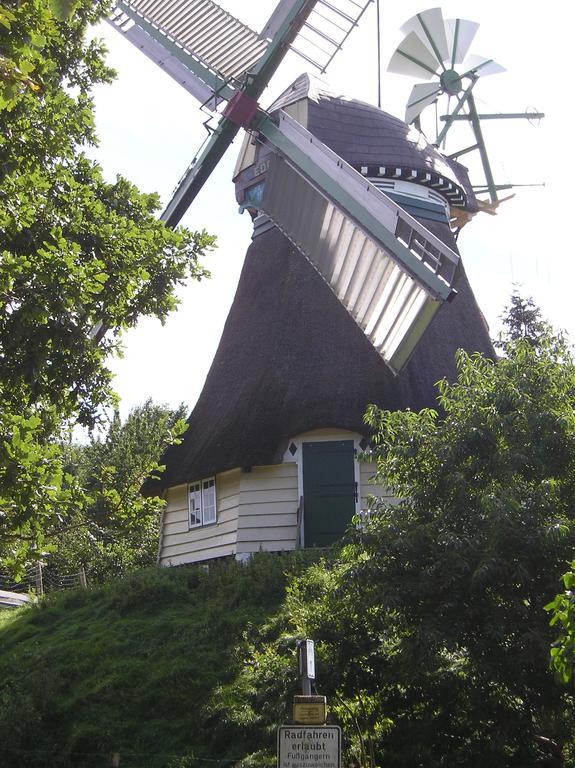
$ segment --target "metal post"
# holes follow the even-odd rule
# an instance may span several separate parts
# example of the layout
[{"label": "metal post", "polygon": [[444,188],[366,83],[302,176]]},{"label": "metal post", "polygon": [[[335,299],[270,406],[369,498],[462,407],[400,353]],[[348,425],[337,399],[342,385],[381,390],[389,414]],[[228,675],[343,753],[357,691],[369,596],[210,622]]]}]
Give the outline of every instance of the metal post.
[{"label": "metal post", "polygon": [[495,183],[488,158],[486,149],[482,134],[479,117],[476,108],[473,96],[471,93],[468,98],[469,112],[476,140],[479,146],[479,150],[487,187],[490,197],[492,203],[498,203],[498,198]]},{"label": "metal post", "polygon": [[36,569],[36,593],[38,597],[43,596],[43,579],[42,566],[41,562],[37,562]]},{"label": "metal post", "polygon": [[[526,119],[530,121],[535,119],[539,120],[545,118],[545,113],[535,112],[531,113],[527,112],[521,113],[478,113],[476,117],[480,120],[520,119]],[[471,119],[470,115],[465,114],[461,115],[457,115],[445,115],[440,118],[443,121],[470,121]]]},{"label": "metal post", "polygon": [[473,79],[468,87],[462,95],[453,111],[450,115],[446,115],[445,118],[446,123],[441,132],[436,137],[434,144],[439,147],[445,140],[447,134],[456,116],[461,110],[464,105],[471,96],[472,89],[477,81],[477,78]]},{"label": "metal post", "polygon": [[312,692],[311,689],[311,683],[315,678],[314,641],[309,639],[298,641],[297,649],[298,653],[299,672],[302,682],[302,694],[305,696],[310,696]]}]

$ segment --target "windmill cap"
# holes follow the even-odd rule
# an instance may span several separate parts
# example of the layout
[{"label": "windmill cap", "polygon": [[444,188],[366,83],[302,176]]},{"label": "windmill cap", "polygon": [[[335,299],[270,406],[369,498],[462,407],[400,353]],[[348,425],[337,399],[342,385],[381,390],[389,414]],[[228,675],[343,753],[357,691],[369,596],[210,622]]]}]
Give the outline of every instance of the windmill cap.
[{"label": "windmill cap", "polygon": [[368,176],[376,176],[405,180],[435,189],[450,205],[474,212],[478,210],[477,202],[465,167],[441,153],[439,149],[429,143],[423,133],[396,117],[374,106],[337,92],[323,80],[305,72],[295,80],[268,108],[269,113],[283,108],[299,121],[313,134],[357,170]]}]

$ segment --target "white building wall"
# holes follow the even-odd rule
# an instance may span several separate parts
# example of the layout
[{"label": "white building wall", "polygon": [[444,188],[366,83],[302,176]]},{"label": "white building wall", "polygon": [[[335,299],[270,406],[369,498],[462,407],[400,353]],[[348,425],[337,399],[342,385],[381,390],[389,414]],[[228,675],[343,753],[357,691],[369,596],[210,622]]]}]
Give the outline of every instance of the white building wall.
[{"label": "white building wall", "polygon": [[293,550],[296,546],[297,514],[299,504],[297,464],[292,460],[277,465],[254,467],[251,472],[241,474],[240,487],[240,501],[238,525],[237,548],[238,555],[255,552],[260,550],[271,551]]},{"label": "white building wall", "polygon": [[360,479],[360,501],[361,509],[365,510],[369,508],[369,497],[382,498],[391,502],[394,498],[390,491],[382,485],[374,483],[374,476],[376,469],[375,463],[366,461],[359,461]]},{"label": "white building wall", "polygon": [[233,470],[216,475],[217,523],[201,527],[189,528],[189,518],[187,485],[182,485],[168,489],[166,508],[164,512],[159,555],[159,563],[166,566],[197,562],[235,554],[238,522],[240,478],[240,469]]},{"label": "white building wall", "polygon": [[[167,505],[164,513],[159,553],[159,564],[167,566],[206,561],[215,558],[229,556],[243,557],[257,551],[282,551],[295,549],[298,545],[298,511],[303,490],[302,443],[326,440],[354,440],[358,458],[362,451],[360,445],[361,435],[344,430],[324,429],[295,436],[288,441],[288,446],[296,447],[295,454],[287,449],[281,464],[255,467],[249,472],[234,469],[216,476],[217,520],[215,524],[189,529],[187,484],[168,489]],[[357,459],[356,464],[356,477],[359,492],[357,511],[369,509],[368,496],[383,497],[392,501],[392,495],[384,488],[372,482],[376,464]]]}]

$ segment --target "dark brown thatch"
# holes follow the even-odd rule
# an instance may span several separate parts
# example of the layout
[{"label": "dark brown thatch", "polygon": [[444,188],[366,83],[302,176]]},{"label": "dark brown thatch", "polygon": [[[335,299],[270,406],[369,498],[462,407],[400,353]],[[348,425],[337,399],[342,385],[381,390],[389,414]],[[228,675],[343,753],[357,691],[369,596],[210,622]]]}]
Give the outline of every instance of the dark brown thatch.
[{"label": "dark brown thatch", "polygon": [[[200,397],[189,420],[189,428],[181,445],[170,448],[163,459],[167,468],[159,483],[149,484],[147,490],[172,486],[234,468],[279,463],[291,437],[311,429],[334,427],[366,433],[362,418],[369,402],[388,409],[435,407],[437,380],[455,376],[454,353],[459,348],[493,355],[487,328],[462,268],[456,286],[457,298],[441,308],[400,377],[394,377],[364,335],[310,264],[276,228],[260,234],[249,248],[237,290],[214,361]],[[378,158],[374,145],[387,141],[380,128],[396,118],[372,116],[380,127],[357,154],[339,140],[347,130],[331,132],[334,122],[353,124],[366,108],[360,104],[354,114],[353,101],[321,99],[313,110],[329,107],[330,118],[322,129],[321,120],[310,111],[310,118],[320,138],[354,164],[369,159],[360,154],[369,150],[369,158]],[[425,221],[425,225],[455,249],[455,242],[447,224]]]},{"label": "dark brown thatch", "polygon": [[248,251],[235,298],[201,396],[189,420],[189,428],[181,445],[171,448],[164,458],[167,468],[160,483],[164,488],[233,468],[278,463],[291,436],[316,428],[337,427],[365,433],[362,417],[369,402],[390,409],[419,408],[435,406],[435,384],[440,378],[454,376],[454,351],[459,348],[492,354],[488,333],[464,273],[460,274],[455,301],[440,310],[403,373],[395,378],[317,272],[275,228],[257,237]]}]

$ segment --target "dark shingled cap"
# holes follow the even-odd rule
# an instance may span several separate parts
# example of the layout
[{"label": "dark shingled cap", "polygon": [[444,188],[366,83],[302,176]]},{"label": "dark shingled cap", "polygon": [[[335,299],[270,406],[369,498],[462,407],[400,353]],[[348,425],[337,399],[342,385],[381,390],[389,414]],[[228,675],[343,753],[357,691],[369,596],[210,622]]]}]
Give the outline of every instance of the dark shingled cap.
[{"label": "dark shingled cap", "polygon": [[318,78],[304,73],[270,106],[271,112],[307,98],[307,129],[355,168],[373,165],[393,168],[400,167],[418,171],[434,173],[452,182],[464,190],[466,198],[465,209],[474,212],[478,210],[477,201],[464,166],[456,161],[445,156],[414,127],[372,105],[343,96],[336,96],[325,83]]}]

